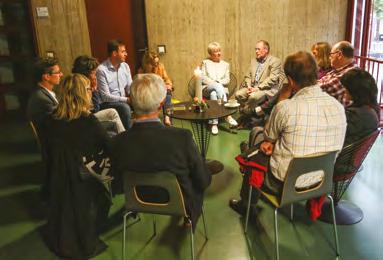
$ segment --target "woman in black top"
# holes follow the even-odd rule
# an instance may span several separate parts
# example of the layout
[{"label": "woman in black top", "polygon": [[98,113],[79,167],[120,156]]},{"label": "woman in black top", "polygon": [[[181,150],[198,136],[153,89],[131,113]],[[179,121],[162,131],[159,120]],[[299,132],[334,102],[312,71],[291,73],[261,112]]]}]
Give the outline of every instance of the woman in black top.
[{"label": "woman in black top", "polygon": [[365,137],[378,128],[379,122],[379,106],[377,102],[377,95],[378,91],[375,80],[368,72],[360,69],[352,69],[342,76],[341,81],[346,90],[346,98],[352,101],[351,105],[345,109],[347,122],[347,127],[344,146],[346,146]]},{"label": "woman in black top", "polygon": [[48,221],[44,230],[45,240],[50,249],[55,252],[58,256],[77,259],[87,259],[105,250],[107,246],[98,238],[100,226],[105,223],[110,206],[110,202],[107,191],[102,183],[90,174],[102,170],[96,165],[109,165],[103,156],[97,161],[92,160],[104,152],[108,136],[96,118],[90,113],[91,103],[91,94],[90,81],[85,76],[78,74],[73,74],[66,77],[58,92],[59,104],[52,118],[48,123],[49,132],[47,137],[48,141],[49,187],[49,210]]}]

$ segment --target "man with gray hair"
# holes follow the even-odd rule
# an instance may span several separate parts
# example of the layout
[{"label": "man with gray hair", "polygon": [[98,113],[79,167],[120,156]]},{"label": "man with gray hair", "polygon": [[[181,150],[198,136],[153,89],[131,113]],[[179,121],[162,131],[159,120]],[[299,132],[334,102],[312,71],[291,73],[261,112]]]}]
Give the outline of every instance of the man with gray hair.
[{"label": "man with gray hair", "polygon": [[251,60],[251,64],[246,75],[240,89],[235,94],[236,99],[242,104],[245,104],[246,109],[242,111],[246,114],[250,114],[254,113],[253,109],[274,95],[278,90],[282,80],[284,79],[284,74],[281,65],[281,60],[269,54],[270,46],[268,42],[264,40],[259,40],[256,44],[255,48],[256,58]]},{"label": "man with gray hair", "polygon": [[[122,133],[113,138],[110,146],[110,153],[113,173],[117,181],[123,172],[128,170],[142,172],[154,172],[162,170],[166,170],[175,174],[180,184],[183,193],[186,209],[192,220],[194,227],[201,212],[203,201],[204,190],[210,185],[211,179],[211,175],[206,166],[203,159],[198,150],[190,131],[186,129],[171,127],[166,127],[160,122],[159,115],[165,102],[166,92],[166,87],[162,79],[158,76],[154,74],[139,74],[132,83],[130,93],[131,102],[133,106],[134,110],[135,119],[130,130]],[[158,192],[148,188],[143,190],[141,195],[145,198],[155,198],[155,202],[166,201],[164,194]]]}]

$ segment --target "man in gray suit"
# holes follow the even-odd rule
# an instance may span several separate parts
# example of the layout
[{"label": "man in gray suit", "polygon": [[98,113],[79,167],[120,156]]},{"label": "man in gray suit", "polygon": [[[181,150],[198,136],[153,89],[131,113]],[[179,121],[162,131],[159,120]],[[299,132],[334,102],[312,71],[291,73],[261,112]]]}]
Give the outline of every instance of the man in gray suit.
[{"label": "man in gray suit", "polygon": [[48,116],[52,114],[58,103],[55,93],[53,89],[57,84],[58,86],[63,75],[58,64],[58,60],[53,58],[39,58],[35,64],[35,76],[37,83],[37,87],[30,97],[28,104],[27,110],[27,114],[28,118],[32,121],[35,126],[40,140],[42,145],[44,144],[44,138],[46,129],[44,127],[45,122]]},{"label": "man in gray suit", "polygon": [[275,95],[284,78],[284,74],[281,65],[281,60],[271,55],[269,55],[270,47],[268,42],[264,40],[259,40],[256,44],[255,50],[256,58],[251,60],[251,64],[240,88],[235,94],[236,99],[244,106],[252,109],[264,102],[269,98]]}]

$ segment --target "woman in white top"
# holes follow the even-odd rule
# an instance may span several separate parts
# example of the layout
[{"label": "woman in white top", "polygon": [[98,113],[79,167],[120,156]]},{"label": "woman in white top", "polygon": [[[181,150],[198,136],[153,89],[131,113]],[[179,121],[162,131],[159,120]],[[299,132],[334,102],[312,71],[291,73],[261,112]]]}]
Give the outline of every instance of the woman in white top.
[{"label": "woman in white top", "polygon": [[[202,75],[203,93],[204,97],[214,100],[220,99],[225,102],[227,101],[227,97],[225,91],[224,85],[229,84],[230,80],[230,68],[229,64],[221,59],[221,48],[219,42],[211,42],[208,46],[208,51],[209,57],[203,60],[201,65],[202,69]],[[214,119],[209,122],[212,126],[211,130],[214,135],[218,134],[218,119]],[[230,116],[225,118],[228,123],[232,126],[237,126],[237,122]]]}]

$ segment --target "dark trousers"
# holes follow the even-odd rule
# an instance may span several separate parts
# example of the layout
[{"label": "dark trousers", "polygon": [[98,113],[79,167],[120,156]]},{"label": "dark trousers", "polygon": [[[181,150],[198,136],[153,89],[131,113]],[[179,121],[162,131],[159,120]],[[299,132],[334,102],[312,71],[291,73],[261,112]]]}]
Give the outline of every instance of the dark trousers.
[{"label": "dark trousers", "polygon": [[104,102],[100,105],[101,109],[112,108],[114,108],[118,113],[120,117],[122,123],[126,130],[130,128],[131,116],[131,109],[129,105],[125,102]]}]

